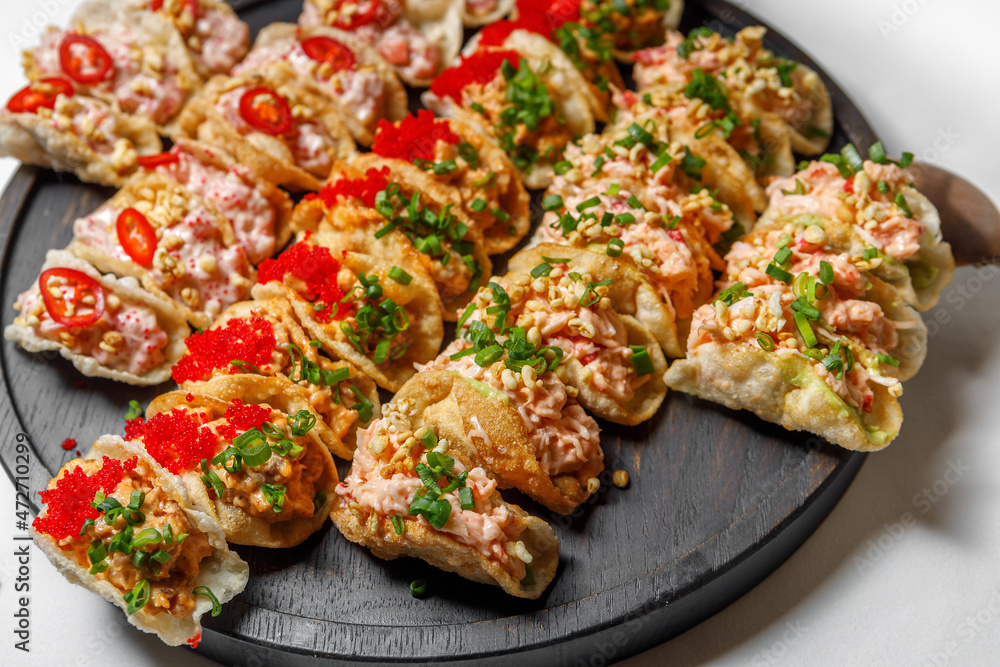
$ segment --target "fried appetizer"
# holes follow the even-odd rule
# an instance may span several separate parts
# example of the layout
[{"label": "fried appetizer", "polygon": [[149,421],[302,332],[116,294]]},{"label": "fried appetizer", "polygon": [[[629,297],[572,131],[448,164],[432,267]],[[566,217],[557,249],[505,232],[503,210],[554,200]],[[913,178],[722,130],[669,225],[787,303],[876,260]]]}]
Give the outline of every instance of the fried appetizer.
[{"label": "fried appetizer", "polygon": [[[641,94],[630,91],[616,92],[612,99],[616,108],[616,127],[626,126],[637,117],[650,118],[657,122],[665,122],[676,129],[677,134],[696,140],[712,137],[721,139],[733,149],[755,175],[760,186],[766,186],[773,176],[788,176],[797,169],[789,134],[784,123],[776,114],[768,112],[758,113],[751,117],[744,116],[742,107],[732,107],[724,85],[713,74],[699,73],[687,84],[678,82],[656,85],[643,90]],[[764,194],[760,187],[755,187],[742,168],[731,168],[735,179],[746,179],[745,188],[755,210],[761,211],[765,201]],[[712,153],[724,157],[728,163],[736,158],[713,140],[699,143],[713,147]],[[736,202],[732,205],[742,213]]]},{"label": "fried appetizer", "polygon": [[663,43],[665,30],[674,29],[679,25],[684,6],[684,0],[582,0],[579,11],[581,16],[587,24],[607,35],[613,36],[613,46],[616,57],[624,62],[630,62],[632,52]]},{"label": "fried appetizer", "polygon": [[555,512],[570,513],[590,496],[589,488],[604,468],[599,425],[587,414],[574,397],[579,392],[554,373],[561,358],[515,331],[497,351],[495,338],[485,330],[475,333],[475,343],[456,339],[438,358],[420,370],[397,394],[396,400],[411,399],[417,407],[418,423],[434,427],[456,447],[466,442],[473,446],[463,454],[486,469],[504,488],[516,488]]},{"label": "fried appetizer", "polygon": [[290,303],[303,329],[320,342],[324,350],[355,365],[386,390],[395,391],[414,373],[413,364],[426,362],[435,356],[441,346],[443,331],[440,308],[431,280],[418,264],[394,265],[372,256],[313,244],[312,238],[292,245],[276,259],[265,260],[259,267],[258,284],[253,287],[254,299],[284,298]]},{"label": "fried appetizer", "polygon": [[851,225],[863,242],[857,252],[863,253],[877,276],[896,287],[907,302],[923,312],[937,304],[940,293],[951,282],[955,267],[950,245],[942,239],[940,216],[931,202],[913,187],[913,176],[907,168],[912,161],[912,155],[907,155],[898,163],[889,162],[880,142],[871,147],[869,160],[863,160],[856,149],[849,145],[841,154],[824,156],[823,161],[813,162],[789,178],[776,180],[767,188],[770,204],[759,224],[779,224],[805,216],[814,216]]},{"label": "fried appetizer", "polygon": [[249,49],[249,28],[228,4],[219,0],[126,0],[134,9],[154,12],[171,23],[179,32],[200,75],[206,79],[216,74],[226,74],[245,57]]},{"label": "fried appetizer", "polygon": [[583,77],[562,52],[540,35],[518,30],[504,41],[504,48],[484,45],[474,52],[463,56],[459,63],[441,72],[423,98],[425,104],[442,116],[456,117],[492,139],[508,154],[529,187],[540,188],[548,185],[553,175],[554,165],[562,160],[567,145],[577,138],[594,131],[593,103]]},{"label": "fried appetizer", "polygon": [[406,83],[416,86],[426,86],[445,65],[455,58],[463,41],[461,13],[458,6],[450,0],[305,0],[298,23],[304,28],[326,25],[353,33],[375,47],[381,57],[392,66]]},{"label": "fried appetizer", "polygon": [[238,245],[251,263],[255,264],[272,255],[287,243],[291,235],[290,221],[292,203],[288,195],[265,179],[255,178],[247,167],[241,165],[220,149],[185,139],[177,139],[169,152],[139,158],[139,166],[178,183],[188,191],[200,197],[206,205],[228,220]]},{"label": "fried appetizer", "polygon": [[356,430],[382,413],[375,383],[348,362],[327,359],[318,353],[319,341],[310,340],[296,319],[291,306],[285,299],[274,298],[264,301],[243,301],[228,307],[209,329],[191,336],[186,340],[187,352],[173,367],[172,376],[182,390],[203,393],[201,387],[214,378],[228,378],[231,384],[245,385],[243,396],[247,401],[251,392],[258,394],[265,390],[274,394],[296,395],[308,403],[309,410],[319,417],[314,430],[335,456],[349,460],[355,447]]},{"label": "fried appetizer", "polygon": [[73,222],[74,239],[67,249],[104,271],[139,279],[144,288],[157,295],[172,299],[188,321],[198,328],[204,328],[229,305],[248,297],[254,273],[236,239],[229,222],[198,197],[172,180],[157,174],[139,174],[97,211]]},{"label": "fried appetizer", "polygon": [[407,93],[394,71],[367,42],[354,34],[326,26],[319,26],[303,29],[293,24],[272,23],[260,31],[250,55],[231,72],[234,76],[264,71],[276,62],[287,62],[294,68],[301,84],[319,95],[338,109],[355,140],[362,145],[370,145],[377,123],[382,119],[399,120],[406,115],[408,107]]},{"label": "fried appetizer", "polygon": [[372,149],[373,155],[358,155],[352,166],[364,171],[391,163],[402,174],[413,174],[412,170],[399,163],[411,164],[438,182],[458,189],[461,210],[471,221],[473,229],[481,235],[483,248],[490,255],[506,252],[515,246],[529,230],[531,220],[530,199],[518,172],[507,155],[473,128],[457,119],[436,118],[431,111],[421,110],[414,116],[408,116],[396,123],[380,122]]},{"label": "fried appetizer", "polygon": [[738,32],[734,39],[725,38],[705,27],[694,29],[687,37],[674,30],[668,30],[664,46],[641,50],[633,54],[635,81],[640,90],[659,84],[670,83],[688,84],[711,74],[725,85],[723,90],[728,91],[730,104],[743,116],[754,118],[766,113],[776,114],[786,125],[794,151],[810,155],[822,153],[828,145],[833,129],[833,110],[827,88],[817,73],[800,63],[776,56],[762,45],[767,29],[754,25]]},{"label": "fried appetizer", "polygon": [[435,430],[427,427],[414,428],[415,407],[408,401],[385,405],[385,416],[361,433],[350,473],[338,487],[331,518],[345,538],[366,547],[379,558],[392,559],[402,556],[412,556],[473,581],[499,586],[509,595],[536,600],[552,580],[558,565],[558,540],[549,524],[502,500],[495,480],[462,456],[469,447],[468,443],[451,451],[449,439],[439,439]]},{"label": "fried appetizer", "polygon": [[320,96],[301,86],[295,72],[287,62],[276,62],[263,73],[254,72],[238,77],[217,77],[208,83],[197,98],[188,105],[176,123],[181,134],[221,148],[251,170],[255,176],[294,190],[318,190],[329,174],[335,161],[351,156],[356,150],[354,142],[337,109]]},{"label": "fried appetizer", "polygon": [[886,446],[898,433],[902,418],[897,398],[903,390],[899,380],[912,377],[925,357],[927,331],[920,318],[905,304],[897,291],[870,273],[871,261],[841,250],[852,233],[848,225],[816,225],[807,220],[761,229],[734,245],[727,257],[728,267],[716,300],[695,312],[688,344],[688,358],[674,363],[665,377],[670,387],[745,410],[790,429],[810,431],[851,450],[872,451]]},{"label": "fried appetizer", "polygon": [[218,378],[200,387],[200,394],[179,390],[159,396],[148,406],[146,419],[128,420],[125,439],[141,444],[162,467],[180,478],[194,507],[218,522],[230,543],[273,548],[288,548],[301,543],[323,525],[339,478],[330,452],[313,431],[316,418],[298,396],[261,393],[253,398],[266,398],[266,403],[245,402],[233,395],[246,388],[244,383],[232,384],[225,378]]},{"label": "fried appetizer", "polygon": [[19,313],[4,330],[5,337],[31,352],[56,350],[84,375],[108,378],[136,385],[155,385],[169,380],[171,366],[182,354],[189,329],[182,316],[171,302],[141,289],[135,278],[118,278],[100,273],[88,263],[64,251],[51,250],[47,254],[38,282],[19,296],[13,307]]},{"label": "fried appetizer", "polygon": [[101,0],[88,0],[80,5],[74,14],[69,29],[47,28],[38,47],[23,53],[23,64],[28,78],[32,81],[48,77],[62,77],[72,81],[78,93],[99,98],[111,104],[123,114],[145,118],[163,128],[174,119],[201,82],[179,34],[171,24],[153,12],[132,13],[124,2],[105,2]]},{"label": "fried appetizer", "polygon": [[[653,416],[667,393],[662,377],[667,365],[658,341],[676,339],[671,314],[633,269],[611,258],[569,247],[545,246],[520,253],[510,260],[512,272],[482,288],[460,322],[460,336],[472,342],[486,329],[500,342],[523,328],[526,338],[546,348],[558,348],[561,361],[556,371],[563,381],[577,390],[580,403],[595,415],[617,423],[635,425]],[[562,257],[547,255],[547,251],[562,253]]]},{"label": "fried appetizer", "polygon": [[[504,20],[485,27],[471,39],[463,52],[469,54],[481,47],[518,49],[518,45],[531,44],[525,39],[526,34],[539,36],[550,42],[566,58],[560,64],[571,63],[582,78],[591,112],[597,121],[608,121],[612,88],[625,89],[620,72],[613,59],[612,50],[613,38],[599,29],[586,26],[579,15],[579,5],[556,0],[531,3],[524,1],[519,5],[517,20]],[[579,88],[580,79],[572,77],[573,84]]]},{"label": "fried appetizer", "polygon": [[43,77],[30,83],[11,98],[0,112],[0,155],[13,157],[25,163],[72,173],[83,181],[103,185],[120,186],[128,175],[136,169],[138,156],[158,153],[163,148],[155,126],[147,118],[123,114],[99,99],[75,95],[73,83],[62,77]]},{"label": "fried appetizer", "polygon": [[491,273],[492,265],[483,245],[482,236],[462,211],[460,193],[417,169],[400,170],[397,163],[395,172],[386,166],[363,173],[347,168],[337,169],[332,179],[316,197],[311,197],[298,206],[293,214],[292,227],[301,232],[312,232],[315,241],[332,248],[356,251],[379,257],[387,262],[417,264],[433,278],[445,321],[455,321],[458,313],[472,298],[483,276]]},{"label": "fried appetizer", "polygon": [[[610,182],[606,190],[601,186],[588,189],[567,188],[567,195],[549,194],[541,201],[546,211],[529,247],[547,243],[584,248],[634,266],[678,321],[689,320],[695,308],[709,300],[714,290],[712,268],[722,268],[722,261],[707,239],[705,227],[712,227],[710,220],[720,215],[712,208],[719,205],[706,191],[684,196],[681,201],[660,200],[667,213],[648,209],[632,191]],[[670,356],[683,356],[683,346],[675,336],[661,341]]]},{"label": "fried appetizer", "polygon": [[217,617],[222,605],[243,591],[248,579],[248,565],[229,549],[219,525],[208,515],[194,508],[180,480],[167,472],[137,444],[125,442],[117,436],[103,436],[83,458],[70,460],[40,494],[43,511],[32,523],[33,541],[52,563],[71,582],[98,594],[125,611],[129,623],[173,646],[187,643],[196,647],[201,637],[201,616],[208,612]]}]

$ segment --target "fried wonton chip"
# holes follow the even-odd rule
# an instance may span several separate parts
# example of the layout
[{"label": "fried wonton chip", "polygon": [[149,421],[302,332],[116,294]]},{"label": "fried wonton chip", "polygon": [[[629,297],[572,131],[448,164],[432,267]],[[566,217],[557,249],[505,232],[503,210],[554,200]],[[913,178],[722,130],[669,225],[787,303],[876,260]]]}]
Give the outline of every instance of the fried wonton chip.
[{"label": "fried wonton chip", "polygon": [[92,214],[76,220],[73,225],[74,237],[67,249],[102,270],[139,279],[145,289],[158,296],[172,299],[188,321],[198,328],[206,327],[224,308],[248,296],[254,273],[228,221],[199,197],[166,176],[147,172],[136,174],[114,197]]},{"label": "fried wonton chip", "polygon": [[[416,408],[415,427],[428,426],[451,443],[451,451],[461,448],[463,457],[482,467],[497,480],[502,488],[516,488],[555,512],[567,514],[589,498],[587,486],[589,480],[597,477],[604,470],[603,455],[599,443],[599,428],[571,398],[568,407],[565,387],[555,374],[537,379],[529,388],[519,374],[511,379],[520,387],[508,392],[500,381],[489,383],[469,377],[464,370],[430,370],[446,364],[436,363],[411,378],[397,394],[395,401],[410,400]],[[537,415],[543,408],[532,402],[546,400],[556,401],[561,397],[564,404],[559,416]],[[541,417],[530,435],[523,413]],[[589,449],[586,460],[580,462],[576,450],[585,446]],[[545,449],[541,451],[535,443],[544,441]]]},{"label": "fried wonton chip", "polygon": [[320,96],[301,86],[294,69],[287,63],[278,61],[264,72],[251,72],[239,77],[214,77],[178,117],[177,127],[180,134],[221,148],[247,167],[258,177],[294,190],[318,190],[337,160],[350,157],[357,150],[354,141],[338,110]]},{"label": "fried wonton chip", "polygon": [[267,260],[260,265],[259,283],[253,287],[254,299],[284,298],[290,303],[300,324],[309,336],[318,340],[328,353],[352,363],[385,389],[395,391],[414,373],[413,364],[426,362],[437,354],[444,335],[439,303],[431,281],[420,265],[402,261],[392,264],[373,256],[321,245],[316,237],[294,244],[276,260]]},{"label": "fried wonton chip", "polygon": [[[136,443],[125,442],[118,436],[103,436],[83,458],[69,461],[41,493],[44,510],[32,524],[33,541],[51,562],[69,581],[98,594],[127,613],[128,622],[142,631],[155,634],[168,645],[197,644],[201,637],[201,617],[242,592],[248,580],[248,565],[229,549],[220,526],[207,514],[194,507],[180,479],[168,473]],[[115,536],[122,533],[115,528],[131,531],[134,540],[141,536],[146,545],[135,550],[148,555],[138,567],[131,549],[128,555],[109,550]],[[121,508],[136,507],[137,512],[114,510],[114,503]],[[113,510],[120,516],[107,525]],[[93,510],[88,501],[100,503]]]},{"label": "fried wonton chip", "polygon": [[142,289],[134,278],[103,275],[88,263],[64,251],[50,250],[42,267],[48,298],[41,293],[41,279],[20,295],[13,308],[21,313],[4,329],[4,336],[30,352],[57,351],[85,375],[106,378],[137,385],[155,385],[169,380],[171,366],[183,355],[185,341],[190,331],[181,313],[172,302]]},{"label": "fried wonton chip", "polygon": [[331,454],[314,429],[316,419],[303,397],[284,391],[286,384],[278,378],[239,376],[217,378],[190,389],[171,392],[158,397],[148,406],[146,423],[129,423],[125,436],[142,443],[150,454],[182,480],[194,506],[217,521],[231,543],[272,548],[288,548],[301,543],[322,526],[332,503],[338,476]]},{"label": "fried wonton chip", "polygon": [[334,455],[349,460],[355,447],[356,431],[382,413],[375,382],[347,361],[333,361],[319,354],[317,341],[311,341],[298,322],[290,304],[286,299],[274,298],[269,300],[240,302],[231,306],[207,329],[188,338],[186,354],[174,365],[172,376],[183,390],[194,390],[203,383],[218,377],[229,378],[234,381],[270,379],[276,393],[296,394],[309,403],[310,409],[319,418],[314,429]]},{"label": "fried wonton chip", "polygon": [[[163,0],[155,4],[147,0],[125,0],[137,11],[154,11],[175,26],[188,50],[200,75],[206,79],[216,74],[226,74],[246,56],[249,49],[249,29],[228,3],[218,0]],[[154,4],[158,5],[156,10],[151,9]]]},{"label": "fried wonton chip", "polygon": [[[558,540],[549,524],[504,501],[486,471],[463,457],[467,444],[450,449],[450,442],[426,426],[415,430],[409,420],[415,408],[407,403],[391,403],[385,407],[385,416],[362,434],[349,476],[337,488],[331,518],[344,537],[371,550],[374,555],[388,560],[403,556],[417,557],[443,570],[454,572],[469,580],[498,586],[512,596],[537,599],[554,578],[558,563]],[[440,488],[436,479],[447,479],[448,486]]]}]

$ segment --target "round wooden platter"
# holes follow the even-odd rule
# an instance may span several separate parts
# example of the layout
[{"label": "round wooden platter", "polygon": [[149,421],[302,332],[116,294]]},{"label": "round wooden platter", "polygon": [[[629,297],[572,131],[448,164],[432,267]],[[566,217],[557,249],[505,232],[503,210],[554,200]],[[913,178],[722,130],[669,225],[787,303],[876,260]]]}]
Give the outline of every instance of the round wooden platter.
[{"label": "round wooden platter", "polygon": [[[601,665],[627,657],[681,633],[735,600],[773,571],[814,531],[845,491],[865,458],[799,433],[789,433],[754,418],[673,393],[654,420],[633,429],[602,423],[607,468],[600,491],[573,516],[557,516],[512,491],[503,495],[553,524],[562,542],[559,575],[539,601],[525,601],[506,596],[498,588],[475,584],[408,558],[385,562],[343,539],[329,523],[301,546],[281,551],[236,547],[252,571],[247,589],[215,618],[208,618],[200,651],[226,664],[311,664],[322,659],[349,662],[467,662]],[[0,455],[8,475],[26,475],[32,501],[60,466],[75,455],[59,446],[66,437],[76,438],[82,450],[103,433],[122,433],[129,398],[145,403],[171,387],[139,388],[81,376],[57,354],[28,354],[4,340],[2,351],[4,401],[0,407]],[[70,241],[72,220],[94,209],[113,193],[35,168],[21,167],[0,202],[0,296],[3,324],[13,320],[16,295],[34,281],[48,249],[64,247]],[[706,25],[727,35],[758,21],[725,2],[688,0],[683,28]],[[867,146],[875,139],[863,116],[827,76],[838,122],[833,144]],[[302,0],[235,2],[254,31],[272,21],[295,21]],[[764,42],[777,53],[822,70],[791,43],[771,30]],[[611,470],[626,469],[632,482],[624,491],[611,485]],[[410,597],[409,581],[426,578],[429,592],[422,600]],[[30,463],[16,457],[15,447],[26,438],[31,445]]]}]

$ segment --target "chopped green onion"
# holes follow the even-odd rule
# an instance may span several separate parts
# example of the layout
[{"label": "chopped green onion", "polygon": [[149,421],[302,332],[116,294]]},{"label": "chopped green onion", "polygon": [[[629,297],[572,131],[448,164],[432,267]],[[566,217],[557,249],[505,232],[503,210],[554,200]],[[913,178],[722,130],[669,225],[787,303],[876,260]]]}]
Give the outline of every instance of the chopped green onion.
[{"label": "chopped green onion", "polygon": [[773,262],[765,268],[765,273],[769,276],[786,284],[790,284],[793,279],[793,275],[789,272],[783,269]]},{"label": "chopped green onion", "polygon": [[576,206],[576,210],[581,213],[588,209],[600,204],[600,197],[594,196],[582,202]]},{"label": "chopped green onion", "polygon": [[542,201],[542,206],[545,211],[554,211],[563,207],[564,203],[562,197],[557,194],[545,196]]},{"label": "chopped green onion", "polygon": [[259,368],[254,364],[241,360],[235,359],[230,361],[230,365],[238,368],[247,373],[252,374],[260,375],[262,374]]},{"label": "chopped green onion", "polygon": [[123,598],[127,606],[127,614],[130,615],[142,609],[149,601],[151,594],[151,587],[148,579],[143,579],[136,584],[132,590],[124,595]]},{"label": "chopped green onion", "polygon": [[896,367],[900,366],[900,361],[891,356],[887,354],[881,353],[877,353],[877,358],[881,363]]},{"label": "chopped green onion", "polygon": [[212,464],[220,466],[228,472],[232,474],[239,473],[242,469],[242,457],[236,448],[230,446],[211,459]]},{"label": "chopped green onion", "polygon": [[[572,163],[564,160],[558,162],[553,165],[553,169],[556,175],[563,175],[569,171],[572,167]],[[482,187],[477,184],[473,184],[479,187]]]},{"label": "chopped green onion", "polygon": [[826,154],[819,159],[824,162],[830,163],[836,166],[841,176],[846,179],[851,178],[854,174],[850,167],[842,155],[836,154]]},{"label": "chopped green onion", "polygon": [[477,212],[481,212],[486,209],[488,205],[486,201],[478,197],[473,200],[469,206],[473,211]]},{"label": "chopped green onion", "polygon": [[423,596],[426,592],[427,588],[427,584],[426,580],[422,579],[418,579],[411,582],[410,587],[410,592],[413,597],[419,597]]},{"label": "chopped green onion", "polygon": [[403,519],[398,515],[393,515],[391,519],[392,524],[396,535],[402,535],[405,531],[405,524]]},{"label": "chopped green onion", "polygon": [[863,260],[870,260],[874,259],[878,257],[879,253],[878,249],[874,247],[867,247],[863,252]]},{"label": "chopped green onion", "polygon": [[99,540],[93,540],[87,550],[88,559],[92,565],[104,560],[108,555],[108,548]]},{"label": "chopped green onion", "polygon": [[787,263],[791,258],[793,253],[787,246],[778,250],[778,252],[774,256],[774,261],[779,265],[783,265]]},{"label": "chopped green onion", "polygon": [[411,284],[413,277],[408,272],[397,266],[392,266],[389,272],[389,278],[396,282],[405,286]]},{"label": "chopped green onion", "polygon": [[170,554],[166,550],[160,549],[151,555],[150,558],[160,564],[164,564],[171,558]]},{"label": "chopped green onion", "polygon": [[819,270],[819,281],[825,285],[830,285],[833,283],[835,276],[834,271],[831,264],[825,260],[821,260]]},{"label": "chopped green onion", "polygon": [[138,417],[142,415],[143,411],[141,404],[137,401],[133,399],[128,402],[129,408],[125,415],[125,419],[128,420],[136,419]]},{"label": "chopped green onion", "polygon": [[607,196],[613,197],[617,196],[620,189],[620,183],[612,183],[606,192]]},{"label": "chopped green onion", "polygon": [[611,257],[620,257],[623,253],[624,244],[620,238],[613,238],[607,243],[606,254]]},{"label": "chopped green onion", "polygon": [[887,164],[887,158],[881,141],[878,141],[869,148],[869,156],[872,161],[877,164]]},{"label": "chopped green onion", "polygon": [[755,335],[760,347],[765,351],[769,352],[774,350],[775,346],[773,339],[767,333],[761,332],[755,333]]},{"label": "chopped green onion", "polygon": [[882,179],[877,182],[877,189],[881,194],[885,195],[890,193],[890,188],[886,180]]},{"label": "chopped green onion", "polygon": [[909,206],[907,201],[901,192],[895,196],[894,202],[904,213],[907,218],[913,218],[914,216]]},{"label": "chopped green onion", "polygon": [[864,161],[855,147],[851,144],[847,144],[841,151],[841,154],[849,166],[855,173],[863,171],[864,167]]},{"label": "chopped green onion", "polygon": [[285,500],[285,496],[287,489],[284,485],[264,484],[261,488],[262,495],[272,506],[273,511],[278,514],[283,514],[283,504]]},{"label": "chopped green onion", "polygon": [[293,436],[299,437],[305,435],[314,427],[317,422],[317,417],[307,410],[304,409],[299,411],[293,416],[289,418],[288,422]]},{"label": "chopped green onion", "polygon": [[804,314],[800,312],[795,312],[793,316],[796,325],[807,347],[811,348],[817,345],[818,341],[814,332],[808,320]]},{"label": "chopped green onion", "polygon": [[89,527],[95,525],[94,519],[88,517],[84,522],[77,536],[83,536],[87,531]]},{"label": "chopped green onion", "polygon": [[324,371],[323,380],[323,384],[327,386],[331,386],[349,379],[350,377],[350,367],[344,366],[331,371]]},{"label": "chopped green onion", "polygon": [[192,592],[196,595],[207,597],[212,602],[212,608],[211,615],[216,618],[221,612],[221,605],[218,599],[211,589],[205,586],[201,586],[194,588]]},{"label": "chopped green onion", "polygon": [[635,345],[630,345],[633,354],[630,357],[632,365],[637,377],[641,377],[653,373],[655,369],[646,347]]},{"label": "chopped green onion", "polygon": [[914,154],[909,152],[903,152],[900,160],[897,164],[902,168],[908,168],[912,163],[914,159]]},{"label": "chopped green onion", "polygon": [[649,132],[636,123],[632,123],[627,130],[629,134],[637,141],[648,147],[650,147],[655,141],[654,136]]},{"label": "chopped green onion", "polygon": [[805,194],[805,187],[802,181],[796,178],[796,185],[795,189],[791,191],[781,190],[782,194],[787,195],[800,195]]},{"label": "chopped green onion", "polygon": [[561,264],[568,264],[571,260],[571,258],[555,258],[543,256],[542,259],[544,261],[554,265]]},{"label": "chopped green onion", "polygon": [[263,464],[269,459],[272,453],[264,435],[260,430],[254,428],[233,439],[233,444],[239,452],[248,467],[255,467]]},{"label": "chopped green onion", "polygon": [[526,573],[525,577],[520,581],[521,585],[526,587],[535,585],[535,579],[533,574],[533,570],[530,563],[525,563],[525,567]]},{"label": "chopped green onion", "polygon": [[472,489],[469,487],[463,487],[458,490],[458,494],[460,506],[463,510],[474,510],[475,506]]},{"label": "chopped green onion", "polygon": [[537,278],[547,276],[551,273],[553,267],[548,262],[544,262],[534,267],[530,272],[530,274],[533,278]]}]

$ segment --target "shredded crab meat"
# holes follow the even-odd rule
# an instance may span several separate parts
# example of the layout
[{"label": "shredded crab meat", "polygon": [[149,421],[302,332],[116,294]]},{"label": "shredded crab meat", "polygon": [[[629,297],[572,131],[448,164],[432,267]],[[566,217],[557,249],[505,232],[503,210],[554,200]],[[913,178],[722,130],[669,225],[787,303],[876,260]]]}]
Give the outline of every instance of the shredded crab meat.
[{"label": "shredded crab meat", "polygon": [[[454,360],[450,356],[470,347],[469,342],[460,339],[452,342],[435,360],[418,370],[449,370],[486,384],[509,398],[520,417],[535,447],[536,456],[546,474],[553,475],[575,471],[596,457],[603,458],[600,446],[600,427],[567,392],[566,384],[553,372],[546,372],[538,377],[532,372],[508,375],[508,382],[515,384],[512,389],[501,379],[503,362],[497,362],[496,367],[482,367],[476,364],[471,354]],[[529,377],[530,387],[524,376]],[[483,434],[477,436],[486,441]]]},{"label": "shredded crab meat", "polygon": [[452,506],[451,514],[442,528],[436,529],[421,515],[409,516],[409,508],[422,484],[414,469],[415,464],[422,460],[424,449],[421,442],[415,438],[406,418],[397,406],[389,404],[383,418],[375,421],[368,429],[358,431],[358,443],[350,473],[336,488],[336,492],[351,511],[364,521],[369,521],[372,515],[385,520],[397,516],[448,536],[460,543],[471,547],[487,558],[499,562],[515,579],[522,579],[526,572],[523,560],[508,554],[508,545],[513,545],[524,530],[526,525],[504,505],[493,503],[496,484],[481,467],[468,469],[456,458],[453,473],[469,472],[465,485],[472,489],[475,509],[461,509],[457,491],[445,493],[441,496]]},{"label": "shredded crab meat", "polygon": [[[868,243],[896,260],[905,261],[918,253],[926,227],[919,217],[907,218],[905,211],[895,203],[896,196],[901,193],[904,198],[911,192],[912,174],[894,165],[879,165],[869,160],[864,162],[864,169],[849,180],[844,178],[833,163],[813,162],[805,169],[787,178],[774,180],[768,187],[769,216],[778,220],[805,215],[815,215],[853,225]],[[878,181],[885,181],[889,191],[884,194],[878,190]],[[795,194],[800,189],[804,189],[803,193]]]}]

